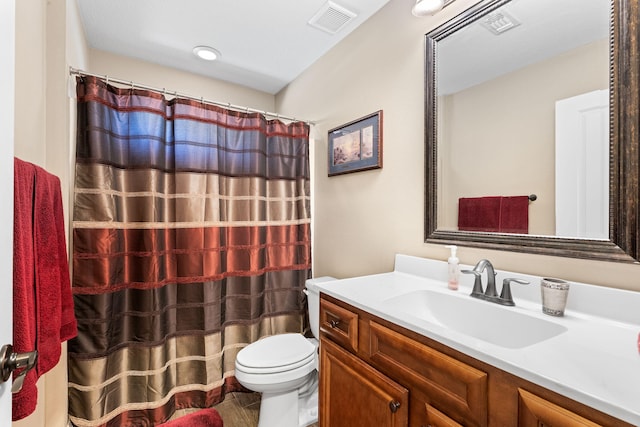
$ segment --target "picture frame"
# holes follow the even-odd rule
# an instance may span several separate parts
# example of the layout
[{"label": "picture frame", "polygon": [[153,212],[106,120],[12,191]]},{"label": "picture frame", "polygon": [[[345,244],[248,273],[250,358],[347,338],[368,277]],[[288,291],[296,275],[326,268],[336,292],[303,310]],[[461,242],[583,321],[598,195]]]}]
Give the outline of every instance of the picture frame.
[{"label": "picture frame", "polygon": [[383,111],[379,110],[371,114],[332,129],[328,131],[328,176],[332,176],[361,171],[382,168]]}]

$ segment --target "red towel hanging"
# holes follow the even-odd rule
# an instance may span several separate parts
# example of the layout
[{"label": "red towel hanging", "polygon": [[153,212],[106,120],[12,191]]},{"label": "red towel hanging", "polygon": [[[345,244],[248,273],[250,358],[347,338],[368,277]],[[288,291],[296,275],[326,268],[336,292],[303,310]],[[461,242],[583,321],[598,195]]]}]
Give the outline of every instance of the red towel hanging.
[{"label": "red towel hanging", "polygon": [[470,231],[493,232],[528,234],[528,210],[529,196],[486,196],[488,197],[466,198],[459,198],[458,229],[462,231]]},{"label": "red towel hanging", "polygon": [[15,158],[14,166],[14,351],[21,353],[37,350],[39,354],[36,367],[28,372],[21,391],[13,395],[13,420],[19,420],[31,414],[35,409],[37,401],[36,381],[38,377],[49,371],[58,363],[61,352],[60,343],[77,335],[77,327],[73,309],[65,234],[62,199],[59,179],[38,166]]},{"label": "red towel hanging", "polygon": [[528,234],[528,222],[529,196],[512,196],[508,197],[502,197],[500,213],[500,224],[499,231],[505,233],[509,233]]}]

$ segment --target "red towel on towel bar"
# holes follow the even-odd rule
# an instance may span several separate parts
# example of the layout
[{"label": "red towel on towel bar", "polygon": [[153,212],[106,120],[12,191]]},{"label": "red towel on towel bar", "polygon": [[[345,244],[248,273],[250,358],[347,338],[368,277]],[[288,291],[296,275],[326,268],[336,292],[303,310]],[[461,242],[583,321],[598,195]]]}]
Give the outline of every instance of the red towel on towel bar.
[{"label": "red towel on towel bar", "polygon": [[60,180],[39,167],[16,158],[14,164],[14,352],[32,352],[36,346],[39,354],[36,367],[27,374],[22,390],[13,395],[13,420],[19,420],[31,414],[35,409],[37,398],[36,382],[38,377],[49,371],[58,363],[61,352],[60,343],[77,335],[77,327],[73,309],[67,254]]},{"label": "red towel on towel bar", "polygon": [[511,196],[507,197],[499,196],[488,196],[490,197],[466,198],[459,198],[459,205],[458,229],[462,231],[471,231],[494,232],[528,234],[528,208],[529,200],[528,196]]},{"label": "red towel on towel bar", "polygon": [[223,420],[215,408],[207,408],[189,414],[168,422],[159,425],[158,427],[223,427]]},{"label": "red towel on towel bar", "polygon": [[467,198],[459,198],[458,228],[462,231],[471,231],[498,232],[500,227],[500,213],[501,197],[497,196],[489,197]]},{"label": "red towel on towel bar", "polygon": [[500,221],[500,232],[509,233],[528,234],[528,220],[529,200],[529,196],[511,196],[509,197],[502,197]]}]

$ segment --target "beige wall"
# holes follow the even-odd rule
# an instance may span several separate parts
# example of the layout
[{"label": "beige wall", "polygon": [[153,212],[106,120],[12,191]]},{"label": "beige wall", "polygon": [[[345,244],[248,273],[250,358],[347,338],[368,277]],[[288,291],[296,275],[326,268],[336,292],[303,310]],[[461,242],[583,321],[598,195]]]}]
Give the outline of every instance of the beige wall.
[{"label": "beige wall", "polygon": [[[276,97],[276,107],[281,114],[290,114],[318,121],[313,131],[317,139],[313,145],[314,167],[314,275],[333,275],[340,278],[392,270],[394,254],[400,253],[445,260],[449,251],[442,246],[424,243],[424,34],[473,4],[476,0],[457,0],[434,17],[416,18],[410,14],[411,0],[391,2],[306,71]],[[498,268],[640,291],[640,283],[632,278],[640,275],[640,265],[600,262],[461,247],[458,252],[461,262],[471,264],[487,256]],[[379,109],[384,110],[384,169],[327,178],[327,130]]]},{"label": "beige wall", "polygon": [[[440,168],[439,183],[438,228],[457,230],[458,202],[459,197],[471,197],[536,194],[539,198],[529,206],[529,234],[555,235],[555,101],[608,87],[609,79],[608,40],[602,40],[573,50],[445,97],[439,115],[445,119],[439,122],[438,131],[443,132],[438,154],[443,160],[444,167]],[[498,102],[486,102],[493,98]]]}]

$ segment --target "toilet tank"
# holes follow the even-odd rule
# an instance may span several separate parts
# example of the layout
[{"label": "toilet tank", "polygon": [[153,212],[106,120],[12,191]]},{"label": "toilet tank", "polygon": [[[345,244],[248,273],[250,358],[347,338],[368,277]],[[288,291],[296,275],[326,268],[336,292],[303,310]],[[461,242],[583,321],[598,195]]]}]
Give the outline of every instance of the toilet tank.
[{"label": "toilet tank", "polygon": [[319,321],[319,312],[320,308],[319,293],[317,289],[313,284],[337,280],[336,278],[328,276],[316,277],[318,278],[307,279],[305,283],[306,287],[305,293],[307,296],[310,327],[314,337],[320,340]]}]

